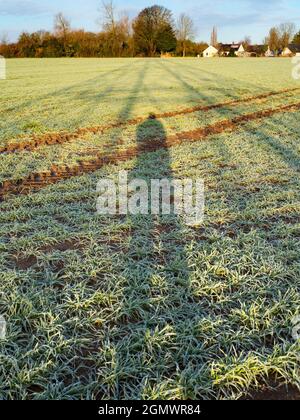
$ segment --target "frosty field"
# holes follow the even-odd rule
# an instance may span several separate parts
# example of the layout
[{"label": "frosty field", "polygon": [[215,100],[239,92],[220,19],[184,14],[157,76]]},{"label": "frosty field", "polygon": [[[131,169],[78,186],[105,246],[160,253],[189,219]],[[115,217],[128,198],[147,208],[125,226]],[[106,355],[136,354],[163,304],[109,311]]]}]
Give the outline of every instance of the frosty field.
[{"label": "frosty field", "polygon": [[[23,59],[7,61],[8,80],[0,80],[0,313],[7,321],[7,335],[0,343],[0,399],[192,399],[287,398],[300,399],[300,344],[293,332],[296,317],[300,315],[300,186],[299,182],[300,164],[300,81],[293,80],[291,59],[229,59]],[[200,226],[188,227],[176,216],[101,216],[96,213],[96,184],[102,178],[117,179],[120,170],[127,170],[132,178],[200,178],[205,181],[205,220]]]}]

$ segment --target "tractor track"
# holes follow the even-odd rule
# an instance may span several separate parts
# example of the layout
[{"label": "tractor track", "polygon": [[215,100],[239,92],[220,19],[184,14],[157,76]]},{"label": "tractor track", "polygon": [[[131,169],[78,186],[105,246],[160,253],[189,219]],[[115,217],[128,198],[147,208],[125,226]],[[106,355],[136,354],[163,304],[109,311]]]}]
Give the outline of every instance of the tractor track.
[{"label": "tractor track", "polygon": [[[67,143],[78,139],[87,134],[101,134],[111,129],[137,125],[145,121],[148,118],[142,117],[138,117],[133,119],[114,123],[106,125],[101,125],[90,127],[79,128],[72,132],[67,132],[65,131],[49,133],[39,136],[34,137],[30,140],[14,142],[8,144],[0,148],[0,154],[9,154],[24,151],[33,151],[43,146],[48,146]],[[255,96],[209,105],[201,105],[177,111],[172,111],[153,115],[153,118],[161,119],[190,114],[197,112],[207,112],[211,110],[222,108],[228,106],[232,106],[244,103],[249,103],[257,100],[261,100],[281,95],[285,93],[291,93],[300,90],[300,88],[292,88],[283,90],[265,93]]]},{"label": "tractor track", "polygon": [[110,155],[104,155],[104,153],[93,155],[93,160],[85,161],[79,161],[77,165],[70,167],[66,165],[60,166],[52,166],[50,170],[45,172],[33,173],[27,177],[16,181],[12,180],[7,180],[0,183],[0,201],[2,201],[10,194],[27,194],[63,180],[93,172],[108,164],[115,164],[129,160],[141,154],[149,152],[154,152],[160,149],[167,149],[177,145],[201,141],[213,135],[228,131],[234,131],[238,129],[248,122],[261,120],[280,113],[289,112],[300,110],[300,102],[295,103],[239,116],[231,120],[226,120],[192,131],[180,133],[164,138],[151,139],[151,144],[148,144],[146,140],[139,145],[133,146],[123,151],[118,150],[110,151]]}]

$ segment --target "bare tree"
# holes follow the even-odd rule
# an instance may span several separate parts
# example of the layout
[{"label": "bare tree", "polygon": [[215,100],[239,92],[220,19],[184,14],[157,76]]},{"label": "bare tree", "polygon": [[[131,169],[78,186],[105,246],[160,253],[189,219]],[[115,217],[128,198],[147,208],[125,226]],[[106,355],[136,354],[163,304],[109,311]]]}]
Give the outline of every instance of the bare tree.
[{"label": "bare tree", "polygon": [[244,40],[243,40],[239,43],[243,44],[245,51],[247,51],[251,45],[252,41],[251,42],[251,37],[247,36],[245,36]]},{"label": "bare tree", "polygon": [[289,47],[288,46],[292,40],[296,32],[296,28],[295,24],[290,22],[287,22],[280,25],[279,25],[278,29],[280,41],[280,47],[283,49],[287,47]]},{"label": "bare tree", "polygon": [[55,33],[63,39],[64,49],[66,53],[66,51],[68,35],[71,29],[71,25],[69,20],[62,14],[64,13],[58,13],[55,17],[54,23],[54,27]]},{"label": "bare tree", "polygon": [[70,30],[71,26],[69,21],[62,13],[58,13],[55,17],[54,25],[54,29],[57,34],[61,36],[65,37]]},{"label": "bare tree", "polygon": [[296,28],[294,23],[286,22],[288,23],[283,23],[280,25],[276,27],[271,28],[268,35],[265,40],[265,44],[269,46],[271,50],[277,53],[280,50],[285,48],[289,46],[293,39],[293,37],[296,31]]},{"label": "bare tree", "polygon": [[102,4],[102,10],[103,20],[102,25],[103,23],[103,29],[108,32],[114,32],[116,28],[116,8],[114,3],[113,0],[108,0],[110,1],[103,1]]},{"label": "bare tree", "polygon": [[217,28],[215,27],[213,27],[213,30],[211,34],[211,45],[215,47],[217,47],[218,43],[218,39]]},{"label": "bare tree", "polygon": [[183,57],[187,56],[186,55],[186,48],[187,42],[188,40],[192,40],[194,37],[196,32],[193,20],[187,15],[183,13],[179,17],[177,23],[177,37],[178,41],[182,43]]},{"label": "bare tree", "polygon": [[3,46],[8,44],[9,43],[8,36],[6,32],[3,32],[0,39],[0,45],[4,45]]},{"label": "bare tree", "polygon": [[102,17],[102,25],[103,29],[107,34],[112,56],[120,56],[121,47],[120,43],[118,39],[118,24],[116,14],[116,7],[113,0],[107,0],[109,1],[102,0],[102,7],[101,11]]},{"label": "bare tree", "polygon": [[101,14],[101,18],[100,23],[105,34],[106,38],[107,46],[110,54],[114,57],[119,57],[123,55],[125,50],[130,50],[133,54],[132,27],[132,23],[126,11],[121,12],[117,12],[117,8],[113,0],[102,0],[102,6],[100,10]]}]

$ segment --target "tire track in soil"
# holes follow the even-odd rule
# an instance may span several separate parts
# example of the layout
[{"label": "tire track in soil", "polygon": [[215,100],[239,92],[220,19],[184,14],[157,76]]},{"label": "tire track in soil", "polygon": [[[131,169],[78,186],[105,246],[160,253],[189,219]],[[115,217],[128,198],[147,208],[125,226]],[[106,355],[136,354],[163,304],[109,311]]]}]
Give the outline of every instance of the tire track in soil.
[{"label": "tire track in soil", "polygon": [[3,201],[6,195],[11,194],[27,194],[63,180],[93,172],[108,164],[115,164],[129,160],[136,157],[141,154],[149,152],[154,152],[163,149],[167,149],[180,144],[197,142],[205,139],[213,135],[219,134],[226,131],[233,132],[249,122],[264,119],[280,113],[291,112],[300,110],[300,102],[292,104],[242,115],[231,120],[224,120],[214,124],[195,130],[176,134],[163,139],[159,138],[155,139],[151,139],[151,144],[147,144],[147,139],[140,145],[133,146],[123,151],[113,150],[110,155],[105,155],[101,153],[95,155],[93,160],[85,161],[79,161],[77,165],[70,167],[66,165],[60,166],[52,166],[49,171],[34,173],[27,177],[16,181],[7,180],[0,183],[0,201]]},{"label": "tire track in soil", "polygon": [[[15,142],[2,147],[0,147],[0,154],[7,154],[24,151],[33,151],[42,146],[47,146],[58,144],[62,144],[73,141],[87,134],[102,134],[110,129],[136,125],[145,121],[148,118],[142,117],[138,117],[133,119],[125,121],[113,123],[108,125],[102,125],[91,127],[79,128],[73,132],[64,132],[50,133],[35,137],[31,140]],[[244,103],[249,103],[258,100],[268,99],[267,98],[281,95],[285,93],[291,93],[300,90],[300,88],[292,88],[279,91],[275,91],[261,94],[256,96],[208,105],[201,105],[177,111],[172,111],[159,114],[153,114],[153,118],[161,119],[190,114],[201,111],[206,112],[228,106],[232,106]]]}]

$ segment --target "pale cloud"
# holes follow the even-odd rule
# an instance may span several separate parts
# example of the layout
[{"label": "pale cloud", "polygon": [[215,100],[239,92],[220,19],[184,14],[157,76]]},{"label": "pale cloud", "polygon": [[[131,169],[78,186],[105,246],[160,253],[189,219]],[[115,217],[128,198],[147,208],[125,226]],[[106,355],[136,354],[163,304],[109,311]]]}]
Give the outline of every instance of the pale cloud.
[{"label": "pale cloud", "polygon": [[28,16],[39,15],[47,12],[47,8],[39,1],[27,0],[9,0],[11,1],[4,0],[0,0],[0,15],[5,16]]}]

